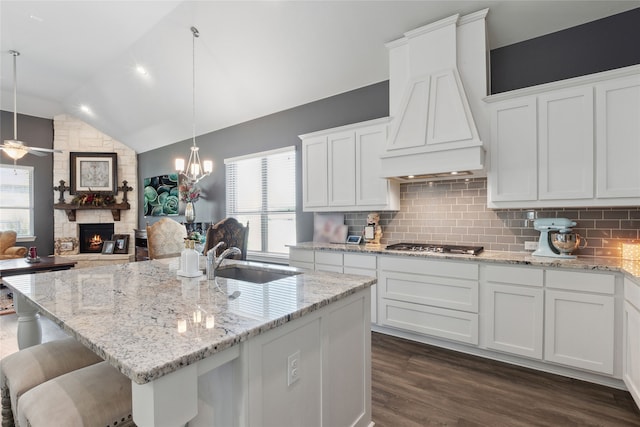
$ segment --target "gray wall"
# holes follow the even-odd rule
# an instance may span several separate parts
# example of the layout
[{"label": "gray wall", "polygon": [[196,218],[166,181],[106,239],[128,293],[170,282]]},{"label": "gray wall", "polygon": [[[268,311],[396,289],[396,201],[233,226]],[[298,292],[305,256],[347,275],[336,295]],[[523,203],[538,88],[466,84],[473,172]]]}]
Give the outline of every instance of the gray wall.
[{"label": "gray wall", "polygon": [[[34,216],[36,241],[32,242],[19,243],[20,246],[36,246],[39,255],[48,255],[54,253],[53,242],[53,230],[54,224],[52,212],[52,206],[54,202],[52,179],[53,179],[53,155],[47,155],[43,157],[28,154],[17,163],[21,165],[34,167],[34,186],[35,208]],[[53,148],[53,120],[18,114],[18,139],[33,147],[48,148]],[[12,112],[0,111],[0,133],[2,140],[13,139],[13,116]],[[1,164],[12,164],[13,160],[2,152],[0,159]]]},{"label": "gray wall", "polygon": [[[225,217],[225,176],[224,159],[287,146],[295,145],[297,152],[296,171],[297,196],[297,241],[312,241],[313,231],[313,213],[302,213],[301,142],[298,135],[315,131],[363,121],[387,116],[389,101],[388,81],[383,82],[277,113],[245,123],[200,136],[196,140],[200,153],[201,159],[212,159],[214,163],[214,172],[198,184],[202,190],[203,197],[196,203],[196,222],[216,222]],[[187,140],[138,155],[139,183],[146,177],[173,172],[173,159],[179,157],[188,158],[191,140]],[[144,227],[147,221],[152,224],[159,217],[145,217],[140,209],[139,227]]]},{"label": "gray wall", "polygon": [[491,89],[493,94],[502,92],[623,67],[640,63],[640,8],[632,10],[564,30],[496,49],[491,51]]}]

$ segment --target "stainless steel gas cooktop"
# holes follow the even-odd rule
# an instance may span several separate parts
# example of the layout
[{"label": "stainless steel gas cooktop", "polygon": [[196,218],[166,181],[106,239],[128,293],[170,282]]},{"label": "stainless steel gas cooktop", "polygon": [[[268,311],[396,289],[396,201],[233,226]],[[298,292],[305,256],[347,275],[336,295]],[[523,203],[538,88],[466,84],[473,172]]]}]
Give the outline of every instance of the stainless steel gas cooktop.
[{"label": "stainless steel gas cooktop", "polygon": [[386,250],[398,250],[420,252],[449,253],[460,254],[477,255],[482,252],[484,248],[481,246],[470,246],[452,245],[442,244],[420,243],[399,243],[386,246]]}]

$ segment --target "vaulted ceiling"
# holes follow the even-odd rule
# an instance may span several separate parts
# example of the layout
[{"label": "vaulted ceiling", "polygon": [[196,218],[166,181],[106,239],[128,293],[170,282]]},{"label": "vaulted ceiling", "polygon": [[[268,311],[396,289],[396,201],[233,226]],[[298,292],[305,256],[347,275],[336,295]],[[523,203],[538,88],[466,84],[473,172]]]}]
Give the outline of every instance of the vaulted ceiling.
[{"label": "vaulted ceiling", "polygon": [[[140,153],[189,138],[193,130],[192,107],[192,25],[201,33],[195,44],[196,82],[196,134],[202,134],[388,79],[388,61],[385,43],[401,37],[404,32],[456,13],[466,14],[488,7],[489,48],[493,49],[639,7],[640,1],[480,1],[175,1],[168,0],[156,1],[13,1],[1,0],[0,5],[1,110],[13,111],[13,79],[11,50],[18,50],[18,113],[48,118],[58,114],[68,114],[78,117]],[[138,65],[146,68],[146,75],[136,72]]]}]

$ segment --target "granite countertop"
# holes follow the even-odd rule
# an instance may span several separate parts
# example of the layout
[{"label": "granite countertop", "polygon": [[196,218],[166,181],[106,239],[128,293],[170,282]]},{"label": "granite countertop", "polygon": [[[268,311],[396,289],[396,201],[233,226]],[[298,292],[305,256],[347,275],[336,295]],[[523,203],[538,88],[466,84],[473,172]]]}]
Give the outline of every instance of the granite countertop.
[{"label": "granite countertop", "polygon": [[209,281],[203,276],[196,278],[177,277],[179,258],[165,259],[3,278],[7,285],[34,303],[42,314],[55,322],[71,335],[109,362],[136,383],[143,384],[228,348],[259,334],[281,325],[372,285],[376,279],[361,276],[305,271],[290,267],[282,267],[265,264],[227,260],[224,265],[235,264],[242,268],[255,267],[301,273],[263,284],[257,284],[221,278]]},{"label": "granite countertop", "polygon": [[594,257],[578,257],[574,259],[565,259],[546,257],[535,257],[529,252],[484,251],[477,255],[415,252],[409,251],[385,250],[386,245],[374,245],[368,244],[360,245],[305,242],[288,246],[297,249],[334,251],[350,252],[365,254],[379,254],[393,256],[408,256],[435,259],[468,260],[476,262],[527,265],[545,267],[620,272],[631,278],[640,279],[640,261],[629,261],[616,258]]}]

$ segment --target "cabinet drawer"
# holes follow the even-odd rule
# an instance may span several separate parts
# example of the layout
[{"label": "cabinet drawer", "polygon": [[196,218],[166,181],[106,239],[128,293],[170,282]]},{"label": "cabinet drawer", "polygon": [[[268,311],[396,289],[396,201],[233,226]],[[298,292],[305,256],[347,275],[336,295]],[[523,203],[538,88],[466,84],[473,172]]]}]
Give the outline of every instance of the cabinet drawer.
[{"label": "cabinet drawer", "polygon": [[349,267],[345,266],[343,270],[344,274],[351,274],[367,276],[372,277],[377,277],[377,274],[376,270],[369,269],[357,268]]},{"label": "cabinet drawer", "polygon": [[379,318],[380,324],[418,333],[476,345],[478,344],[478,315],[470,313],[425,306],[396,301],[381,299]]},{"label": "cabinet drawer", "polygon": [[315,269],[316,271],[320,271],[338,273],[343,273],[343,267],[341,266],[324,264],[320,264],[316,263],[315,265]]},{"label": "cabinet drawer", "polygon": [[290,261],[293,261],[305,263],[314,263],[314,252],[311,250],[305,250],[290,248],[289,253],[289,257]]},{"label": "cabinet drawer", "polygon": [[640,310],[640,285],[629,279],[625,277],[624,282],[624,296],[626,301],[633,305],[636,309]]},{"label": "cabinet drawer", "polygon": [[486,281],[490,282],[501,283],[514,284],[543,287],[543,270],[534,268],[507,266],[487,266],[485,270]]},{"label": "cabinet drawer", "polygon": [[409,272],[417,274],[424,274],[434,276],[440,276],[474,280],[478,280],[478,275],[479,269],[477,264],[466,261],[454,262],[456,261],[441,261],[422,259],[418,259],[414,257],[380,257],[378,261],[381,270],[401,272]]},{"label": "cabinet drawer", "polygon": [[377,256],[346,253],[344,255],[344,267],[350,267],[366,269],[371,269],[375,270],[377,268],[376,257]]},{"label": "cabinet drawer", "polygon": [[395,272],[381,271],[378,280],[380,296],[384,298],[412,303],[457,310],[461,310],[474,313],[478,313],[478,282],[470,280]]},{"label": "cabinet drawer", "polygon": [[314,270],[314,263],[304,262],[293,260],[289,260],[289,266],[299,268],[311,270]]},{"label": "cabinet drawer", "polygon": [[559,270],[547,270],[546,275],[546,287],[576,291],[598,293],[605,294],[614,294],[615,290],[615,276],[611,274],[588,273]]},{"label": "cabinet drawer", "polygon": [[322,264],[338,266],[342,267],[343,263],[343,254],[334,252],[322,251],[315,251],[315,260],[316,264]]}]

